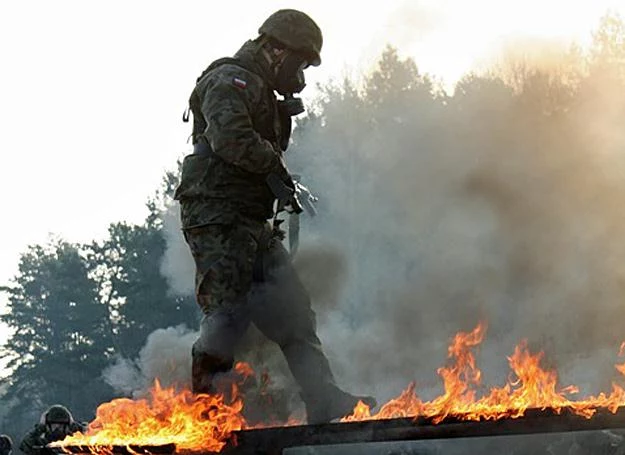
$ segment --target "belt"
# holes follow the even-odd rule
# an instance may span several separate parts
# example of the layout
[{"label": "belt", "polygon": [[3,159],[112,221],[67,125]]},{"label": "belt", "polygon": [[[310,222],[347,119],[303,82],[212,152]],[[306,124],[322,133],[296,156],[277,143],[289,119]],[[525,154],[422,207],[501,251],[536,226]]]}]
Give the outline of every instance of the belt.
[{"label": "belt", "polygon": [[203,142],[198,143],[194,144],[193,149],[193,154],[195,154],[204,156],[208,155],[212,153],[212,151],[211,147],[207,144]]}]

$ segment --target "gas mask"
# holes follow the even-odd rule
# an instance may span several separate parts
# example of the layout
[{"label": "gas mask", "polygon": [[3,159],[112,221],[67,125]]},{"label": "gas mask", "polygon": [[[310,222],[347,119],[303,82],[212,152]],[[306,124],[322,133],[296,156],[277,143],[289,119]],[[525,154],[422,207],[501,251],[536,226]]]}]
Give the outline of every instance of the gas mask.
[{"label": "gas mask", "polygon": [[286,115],[293,116],[300,114],[305,110],[301,99],[293,95],[302,91],[306,85],[305,81],[304,70],[308,65],[307,60],[300,54],[293,52],[289,52],[278,68],[275,81],[276,91],[285,98],[279,102],[281,111]]},{"label": "gas mask", "polygon": [[69,425],[65,423],[52,422],[52,423],[47,424],[47,439],[51,441],[57,441],[63,439],[68,435],[69,431]]}]

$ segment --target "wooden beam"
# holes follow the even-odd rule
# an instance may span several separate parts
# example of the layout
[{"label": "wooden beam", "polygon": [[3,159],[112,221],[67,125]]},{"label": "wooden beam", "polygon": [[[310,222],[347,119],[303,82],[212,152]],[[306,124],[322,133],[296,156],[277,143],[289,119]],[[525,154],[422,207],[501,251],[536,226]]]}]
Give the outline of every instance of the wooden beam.
[{"label": "wooden beam", "polygon": [[615,415],[607,411],[602,411],[588,419],[564,409],[560,415],[550,410],[528,410],[523,417],[515,419],[508,418],[490,421],[470,421],[449,418],[435,425],[431,419],[398,419],[300,426],[241,431],[236,434],[236,444],[229,445],[225,450],[231,455],[263,454],[268,455],[281,455],[283,450],[289,447],[399,441],[416,441],[421,440],[516,435],[613,429],[625,429],[625,409],[620,409]]},{"label": "wooden beam", "polygon": [[[281,455],[284,449],[305,446],[402,441],[518,435],[613,429],[625,429],[625,409],[619,409],[615,414],[603,409],[589,419],[575,414],[566,408],[559,414],[551,410],[532,409],[527,411],[523,417],[515,419],[509,418],[486,421],[469,421],[458,418],[448,418],[436,425],[431,418],[408,418],[354,422],[267,428],[241,431],[236,432],[221,453],[225,455]],[[125,446],[101,447],[67,446],[54,452],[59,453],[89,454],[100,453],[127,455],[134,453],[153,454],[172,454],[177,449],[173,443],[159,446],[130,445],[130,450]],[[191,455],[214,455],[214,453],[206,451],[196,451]]]}]

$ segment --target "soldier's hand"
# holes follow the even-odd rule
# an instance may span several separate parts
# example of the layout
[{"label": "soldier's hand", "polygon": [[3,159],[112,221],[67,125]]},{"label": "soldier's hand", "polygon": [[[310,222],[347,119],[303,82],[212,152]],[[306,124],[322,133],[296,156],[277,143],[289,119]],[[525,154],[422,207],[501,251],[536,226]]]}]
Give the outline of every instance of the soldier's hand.
[{"label": "soldier's hand", "polygon": [[298,201],[296,192],[297,188],[295,181],[288,170],[285,162],[281,154],[276,153],[277,163],[273,170],[268,175],[266,179],[267,184],[276,198],[279,202],[278,212],[283,209],[291,213],[301,213],[303,209]]},{"label": "soldier's hand", "polygon": [[277,155],[278,163],[275,169],[275,172],[286,185],[294,191],[295,191],[295,184],[291,175],[287,168],[286,163],[284,159],[280,154],[275,154]]}]

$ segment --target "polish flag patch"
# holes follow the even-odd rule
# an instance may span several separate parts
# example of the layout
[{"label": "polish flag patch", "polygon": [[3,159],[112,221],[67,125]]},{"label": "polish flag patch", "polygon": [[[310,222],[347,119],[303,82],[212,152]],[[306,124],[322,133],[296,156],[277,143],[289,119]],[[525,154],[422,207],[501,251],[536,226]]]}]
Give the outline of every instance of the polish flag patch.
[{"label": "polish flag patch", "polygon": [[242,89],[246,88],[247,84],[247,82],[246,81],[236,77],[234,77],[233,80],[233,85]]}]

